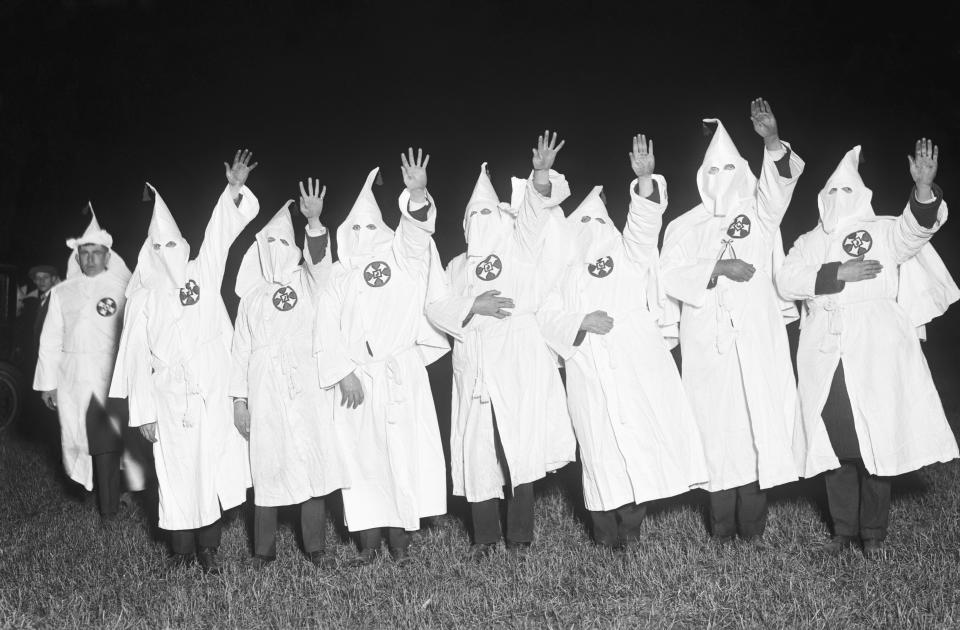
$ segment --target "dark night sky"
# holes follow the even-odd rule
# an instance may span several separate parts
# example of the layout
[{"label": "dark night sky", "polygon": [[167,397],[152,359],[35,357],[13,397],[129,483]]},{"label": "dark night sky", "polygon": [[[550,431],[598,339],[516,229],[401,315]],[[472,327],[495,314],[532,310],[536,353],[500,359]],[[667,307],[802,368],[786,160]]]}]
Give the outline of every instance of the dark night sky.
[{"label": "dark night sky", "polygon": [[[385,169],[385,186],[377,191],[388,224],[397,220],[395,200],[401,188],[398,153],[411,144],[431,152],[430,182],[440,210],[437,241],[445,261],[462,249],[461,216],[481,161],[489,161],[497,189],[506,196],[509,175],[527,175],[531,147],[543,128],[557,129],[568,142],[556,164],[571,182],[570,212],[594,184],[605,184],[613,217],[623,220],[631,174],[627,160],[631,134],[642,131],[655,139],[658,166],[671,188],[667,221],[698,203],[694,175],[706,144],[698,120],[707,115],[723,119],[745,157],[758,169],[763,146],[748,122],[749,100],[760,95],[772,102],[782,134],[808,163],[782,231],[786,245],[816,223],[816,193],[848,147],[863,143],[866,162],[861,169],[879,214],[900,212],[911,184],[905,156],[918,136],[934,137],[943,152],[938,181],[954,200],[960,149],[960,105],[952,93],[960,60],[960,38],[949,31],[954,16],[927,4],[891,16],[807,2],[665,2],[658,8],[642,2],[300,2],[113,0],[0,0],[0,45],[3,55],[0,94],[0,211],[3,217],[2,259],[24,265],[65,259],[64,237],[81,233],[86,221],[78,212],[88,197],[131,267],[149,222],[149,207],[139,200],[145,178],[158,187],[194,248],[224,182],[222,162],[241,146],[252,149],[260,164],[248,183],[261,200],[261,214],[232,253],[235,266],[251,236],[296,189],[297,179],[318,175],[328,188],[324,222],[334,229],[349,208],[367,171],[378,164]],[[934,241],[948,265],[960,276],[959,220],[952,221]]]}]

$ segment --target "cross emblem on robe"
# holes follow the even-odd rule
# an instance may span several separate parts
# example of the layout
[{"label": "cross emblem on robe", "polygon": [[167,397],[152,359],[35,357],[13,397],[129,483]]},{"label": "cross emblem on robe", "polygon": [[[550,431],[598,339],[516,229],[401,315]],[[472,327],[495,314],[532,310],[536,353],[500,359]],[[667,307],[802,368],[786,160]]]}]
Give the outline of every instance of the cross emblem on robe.
[{"label": "cross emblem on robe", "polygon": [[502,261],[497,255],[492,254],[488,256],[476,266],[475,272],[478,278],[484,281],[488,281],[496,279],[500,274],[502,270]]},{"label": "cross emblem on robe", "polygon": [[371,287],[378,288],[383,286],[389,282],[391,278],[391,270],[388,264],[383,261],[375,261],[368,264],[363,271],[363,276],[366,283]]},{"label": "cross emblem on robe", "polygon": [[180,301],[183,306],[195,305],[200,300],[200,287],[193,279],[186,281],[186,285],[179,290],[179,295]]},{"label": "cross emblem on robe", "polygon": [[596,260],[594,263],[588,264],[588,273],[597,278],[604,278],[612,273],[614,266],[614,262],[610,256],[605,256]]},{"label": "cross emblem on robe", "polygon": [[285,286],[276,290],[272,298],[273,305],[277,310],[284,311],[288,311],[292,309],[296,306],[298,299],[296,292],[290,286]]},{"label": "cross emblem on robe", "polygon": [[845,252],[852,257],[858,257],[868,252],[872,247],[872,236],[865,230],[857,230],[847,235],[843,240],[842,246]]},{"label": "cross emblem on robe", "polygon": [[115,314],[117,310],[117,304],[111,297],[105,297],[100,299],[96,306],[97,313],[103,317],[109,317]]},{"label": "cross emblem on robe", "polygon": [[751,223],[750,218],[742,214],[734,218],[728,228],[727,235],[737,239],[744,238],[749,235],[751,228]]}]

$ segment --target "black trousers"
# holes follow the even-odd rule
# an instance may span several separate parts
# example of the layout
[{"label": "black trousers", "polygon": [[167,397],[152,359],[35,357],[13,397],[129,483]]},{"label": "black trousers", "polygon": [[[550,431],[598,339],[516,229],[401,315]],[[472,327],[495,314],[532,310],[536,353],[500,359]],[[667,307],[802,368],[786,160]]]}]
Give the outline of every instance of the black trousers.
[{"label": "black trousers", "polygon": [[599,544],[611,547],[627,544],[636,540],[640,537],[640,529],[646,515],[647,503],[636,504],[630,503],[613,510],[603,511],[591,511],[590,514],[593,525],[594,540]]},{"label": "black trousers", "polygon": [[824,473],[829,509],[836,535],[882,540],[886,537],[889,521],[890,496],[891,488],[890,478],[872,475],[865,469],[863,464],[851,406],[845,383],[844,367],[841,361],[835,371],[828,397],[821,414],[834,451],[841,463],[841,467]]},{"label": "black trousers", "polygon": [[891,487],[890,478],[871,475],[864,469],[862,461],[841,460],[841,467],[824,473],[829,509],[834,527],[834,534],[853,537],[859,536],[865,540],[869,539],[884,540],[888,531]]},{"label": "black trousers", "polygon": [[[507,543],[529,543],[533,541],[534,518],[533,500],[534,496],[532,483],[518,485],[506,500],[507,526],[506,539]],[[500,499],[495,498],[484,501],[471,503],[474,538],[475,544],[490,544],[498,542],[501,538]]]},{"label": "black trousers", "polygon": [[767,517],[767,501],[765,491],[760,489],[758,481],[742,486],[710,493],[710,504],[711,532],[714,537],[725,537],[737,534],[742,538],[754,538],[764,533]]},{"label": "black trousers", "polygon": [[360,547],[362,551],[371,550],[376,550],[380,548],[383,536],[383,529],[387,532],[388,547],[393,550],[404,550],[408,548],[410,543],[410,534],[402,528],[390,527],[385,528],[375,528],[359,531],[358,535],[360,543]]},{"label": "black trousers", "polygon": [[179,530],[170,530],[170,538],[172,551],[177,554],[191,554],[201,548],[218,548],[220,544],[222,524],[220,518],[214,523],[197,529]]},{"label": "black trousers", "polygon": [[100,515],[106,517],[115,515],[119,511],[121,452],[106,452],[92,455],[95,488]]},{"label": "black trousers", "polygon": [[[307,554],[325,550],[326,513],[325,508],[325,501],[323,497],[314,497],[300,504],[300,520],[304,549]],[[261,506],[257,505],[254,509],[254,550],[256,555],[271,558],[276,556],[277,507]]]}]

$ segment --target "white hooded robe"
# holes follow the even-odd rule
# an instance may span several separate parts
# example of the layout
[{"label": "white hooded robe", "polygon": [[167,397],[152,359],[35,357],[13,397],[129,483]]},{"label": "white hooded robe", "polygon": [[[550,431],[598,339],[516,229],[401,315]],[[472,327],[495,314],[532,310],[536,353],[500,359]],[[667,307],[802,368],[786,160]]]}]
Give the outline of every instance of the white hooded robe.
[{"label": "white hooded robe", "polygon": [[[89,490],[93,489],[93,470],[87,423],[88,409],[93,405],[108,419],[110,426],[103,428],[125,444],[122,462],[127,490],[140,491],[145,485],[142,439],[139,435],[128,435],[126,407],[121,402],[107,400],[122,328],[125,293],[131,274],[123,259],[111,249],[113,240],[109,233],[101,229],[91,207],[91,221],[81,238],[67,240],[67,245],[72,251],[68,260],[66,279],[51,290],[48,308],[41,335],[38,360],[33,388],[38,391],[57,390],[57,410],[61,428],[61,443],[64,466],[69,477]],[[91,278],[83,273],[77,260],[78,247],[89,244],[101,245],[108,249],[107,269]]]},{"label": "white hooded robe", "polygon": [[[922,327],[960,297],[960,292],[928,241],[947,220],[947,204],[940,199],[936,222],[930,229],[919,225],[908,203],[900,217],[875,216],[870,202],[872,194],[858,174],[860,146],[847,154],[818,196],[822,220],[818,226],[795,241],[776,279],[784,297],[804,301],[802,328],[797,357],[799,393],[803,415],[803,475],[809,477],[839,465],[821,416],[839,361],[843,362],[846,388],[853,414],[855,430],[865,468],[872,475],[889,476],[903,474],[935,462],[944,462],[958,457],[958,445],[949,426],[917,336]],[[883,271],[874,279],[846,283],[837,294],[815,295],[816,276],[823,264],[848,261],[860,255],[883,264]]]},{"label": "white hooded robe", "polygon": [[197,258],[188,261],[189,248],[161,197],[153,190],[155,203],[151,224],[130,285],[122,339],[110,396],[129,399],[130,427],[157,423],[157,441],[152,446],[159,488],[159,527],[169,530],[195,529],[217,522],[223,511],[243,503],[251,483],[246,441],[234,427],[232,402],[229,393],[232,328],[220,291],[229,248],[242,229],[257,215],[260,205],[251,191],[243,186],[239,207],[225,188],[212,213]]},{"label": "white hooded robe", "polygon": [[[805,163],[784,143],[789,156],[789,176],[781,175],[775,162],[783,158],[765,150],[759,183],[718,120],[717,127],[697,176],[703,202],[667,225],[661,256],[661,267],[666,293],[681,306],[680,333],[683,382],[699,423],[710,473],[709,492],[729,489],[757,481],[764,489],[798,479],[792,444],[798,414],[795,382],[784,318],[796,318],[796,309],[778,296],[773,277],[783,257],[779,227]],[[751,280],[739,283],[720,276],[714,288],[708,288],[716,261],[720,258],[740,258],[757,269]],[[719,169],[715,176],[708,173],[712,167]]]},{"label": "white hooded robe", "polygon": [[[451,261],[446,270],[450,294],[427,308],[432,322],[454,338],[451,414],[451,470],[454,494],[473,502],[503,497],[506,480],[501,464],[506,467],[512,487],[535,481],[575,460],[576,443],[555,358],[542,337],[536,313],[562,271],[544,262],[543,252],[552,221],[563,217],[559,205],[570,193],[564,177],[551,171],[551,196],[547,199],[535,191],[531,181],[514,178],[511,205],[501,206],[483,165],[465,214],[464,227],[468,250]],[[489,290],[500,291],[502,297],[513,299],[515,306],[505,319],[476,315],[463,325],[476,297]],[[499,462],[493,431],[497,430],[505,462]]]},{"label": "white hooded robe", "polygon": [[[564,360],[568,403],[580,451],[585,506],[592,511],[609,511],[625,505],[673,496],[706,483],[708,475],[698,426],[659,325],[660,304],[657,242],[667,201],[665,179],[654,175],[661,196],[658,202],[641,197],[630,184],[631,204],[623,234],[614,228],[600,195],[602,187],[597,186],[567,219],[574,261],[539,313],[545,338]],[[585,314],[601,309],[614,319],[614,328],[605,335],[586,333],[581,344],[574,345]]]},{"label": "white hooded robe", "polygon": [[[379,169],[372,170],[349,215],[337,230],[338,260],[317,305],[314,345],[321,387],[333,389],[346,376],[354,372],[363,386],[364,400],[355,410],[341,406],[338,387],[334,421],[348,452],[350,486],[342,491],[346,525],[351,532],[390,526],[411,531],[419,529],[420,519],[446,513],[446,476],[440,434],[426,367],[450,350],[446,338],[429,324],[423,312],[427,303],[444,292],[442,270],[432,237],[437,213],[431,198],[418,208],[410,202],[407,190],[400,195],[401,220],[395,232],[385,225],[371,189]],[[412,213],[426,213],[425,220],[417,220]]]},{"label": "white hooded robe", "polygon": [[[284,206],[259,233],[241,263],[236,290],[241,299],[233,339],[233,366],[230,396],[247,398],[251,420],[249,444],[255,503],[260,506],[281,506],[301,503],[313,497],[322,497],[347,485],[346,453],[334,426],[335,390],[320,388],[317,366],[312,349],[316,302],[329,277],[331,258],[328,245],[322,260],[312,261],[307,243],[303,249],[305,260],[301,263],[288,206]],[[313,233],[308,229],[308,237],[328,239],[326,229]]]}]

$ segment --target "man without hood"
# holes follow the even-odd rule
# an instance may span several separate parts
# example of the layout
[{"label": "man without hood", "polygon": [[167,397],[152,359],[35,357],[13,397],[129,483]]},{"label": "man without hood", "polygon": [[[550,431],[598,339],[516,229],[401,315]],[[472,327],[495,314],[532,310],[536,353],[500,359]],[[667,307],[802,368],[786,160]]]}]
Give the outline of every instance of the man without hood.
[{"label": "man without hood", "polygon": [[802,474],[808,478],[823,472],[834,534],[823,550],[836,555],[860,539],[865,557],[882,560],[889,519],[890,477],[958,457],[958,448],[920,346],[926,325],[960,297],[960,292],[929,241],[946,221],[948,212],[941,189],[934,182],[938,164],[938,150],[929,139],[920,139],[908,159],[914,186],[901,216],[876,216],[871,203],[872,191],[865,186],[859,174],[860,146],[849,151],[819,194],[820,224],[795,242],[776,278],[783,296],[805,302],[797,360],[805,453]]},{"label": "man without hood", "polygon": [[159,527],[169,531],[174,565],[187,564],[196,554],[204,571],[220,572],[221,511],[244,503],[250,479],[246,442],[233,425],[233,412],[229,392],[231,343],[233,330],[220,293],[229,246],[256,214],[260,204],[244,182],[257,163],[250,164],[251,153],[238,150],[232,165],[224,163],[228,184],[212,213],[197,258],[189,260],[189,247],[162,198],[149,183],[146,190],[155,198],[152,219],[127,294],[128,300],[122,338],[110,396],[129,399],[130,425],[138,427],[152,444],[159,487]]},{"label": "man without hood", "polygon": [[346,455],[334,426],[335,391],[320,388],[317,366],[311,346],[317,299],[327,282],[331,266],[328,231],[319,221],[326,189],[309,177],[306,188],[301,181],[300,211],[308,221],[302,261],[296,242],[288,202],[258,234],[242,260],[235,291],[241,297],[233,340],[233,365],[230,393],[234,400],[234,416],[237,429],[248,439],[254,491],[254,568],[261,568],[276,558],[276,534],[278,506],[299,504],[303,548],[313,565],[327,569],[336,563],[326,551],[326,515],[325,496],[347,485]]},{"label": "man without hood", "polygon": [[317,305],[314,347],[322,388],[340,388],[340,405],[335,408],[335,425],[346,445],[350,485],[342,490],[345,521],[349,530],[359,534],[361,552],[357,562],[364,565],[378,558],[383,528],[387,528],[388,546],[395,561],[404,562],[409,558],[410,531],[419,530],[420,519],[446,513],[446,485],[445,464],[433,398],[425,367],[450,350],[445,337],[431,326],[423,312],[426,305],[445,293],[442,269],[432,237],[438,210],[426,189],[429,155],[402,155],[405,189],[398,200],[402,217],[395,232],[385,224],[371,188],[380,170],[372,169],[351,211],[337,230],[338,260]]},{"label": "man without hood", "polygon": [[96,487],[99,511],[102,519],[107,522],[117,517],[121,496],[121,461],[128,491],[141,491],[144,487],[144,469],[142,439],[137,433],[128,434],[126,407],[121,401],[107,399],[122,327],[125,292],[131,274],[123,259],[112,250],[113,237],[99,225],[90,204],[91,221],[82,236],[66,240],[71,253],[68,259],[66,280],[52,288],[42,332],[33,388],[41,393],[44,404],[59,414],[64,468],[69,478],[89,491]]},{"label": "man without hood", "polygon": [[511,203],[501,205],[483,163],[472,195],[467,204],[463,224],[467,251],[453,259],[446,268],[449,296],[427,307],[430,320],[454,338],[451,422],[451,468],[454,495],[464,496],[471,505],[474,541],[470,553],[479,559],[495,551],[501,538],[500,503],[506,498],[506,547],[523,554],[533,541],[534,526],[533,483],[575,459],[576,444],[556,362],[541,333],[536,314],[559,274],[544,253],[556,225],[562,225],[561,203],[570,193],[565,178],[551,168],[564,143],[546,131],[533,151],[533,172],[529,179],[512,178]]},{"label": "man without hood", "polygon": [[630,185],[630,207],[622,234],[614,225],[606,209],[602,186],[597,186],[567,219],[569,245],[574,256],[562,279],[538,314],[546,339],[564,360],[568,404],[580,450],[584,501],[591,516],[596,543],[618,549],[639,539],[648,501],[677,495],[707,483],[708,475],[698,426],[661,328],[664,297],[661,291],[657,243],[668,196],[664,177],[654,174],[653,143],[641,135],[634,138],[630,161],[637,178]]},{"label": "man without hood", "polygon": [[796,319],[796,306],[779,298],[773,279],[783,257],[779,227],[805,163],[778,136],[777,122],[768,103],[760,98],[751,103],[751,117],[755,132],[763,138],[765,147],[761,175],[758,182],[719,120],[707,119],[717,127],[696,177],[702,203],[671,222],[666,229],[661,259],[665,291],[681,308],[679,319],[682,360],[682,379],[700,426],[709,469],[710,515],[712,534],[717,543],[727,543],[736,535],[746,539],[758,539],[765,529],[767,510],[764,489],[798,479],[798,468],[793,457],[792,442],[798,413],[795,382],[784,319]]}]

